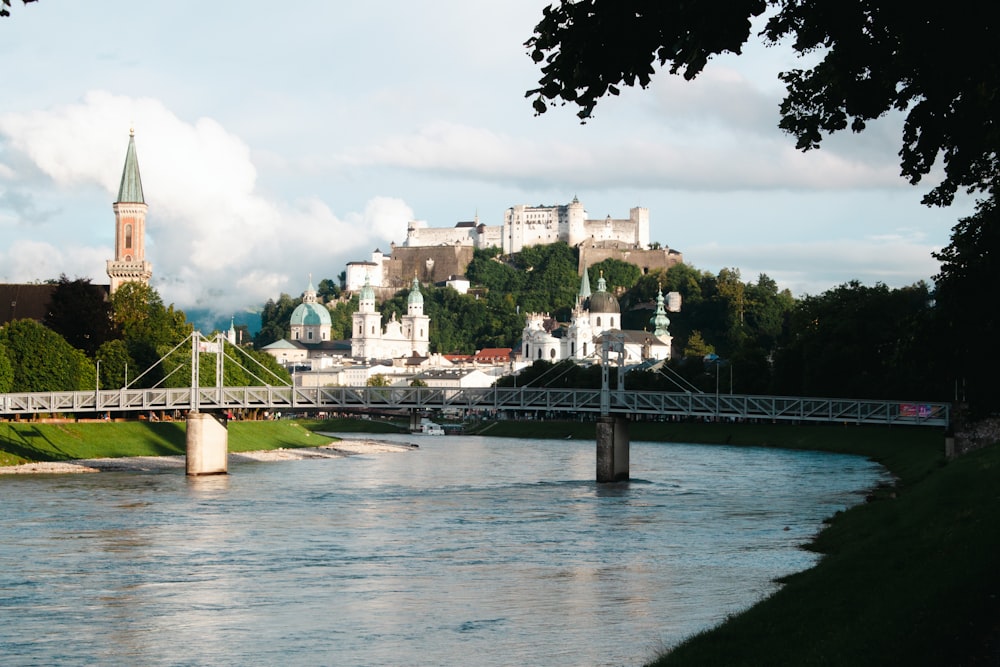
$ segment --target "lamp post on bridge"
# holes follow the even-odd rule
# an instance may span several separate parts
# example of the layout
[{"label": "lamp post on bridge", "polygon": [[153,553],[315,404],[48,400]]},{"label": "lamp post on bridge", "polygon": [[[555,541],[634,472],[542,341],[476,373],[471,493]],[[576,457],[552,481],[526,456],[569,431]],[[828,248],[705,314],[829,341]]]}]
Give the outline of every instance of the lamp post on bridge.
[{"label": "lamp post on bridge", "polygon": [[715,414],[717,420],[720,414],[719,372],[719,367],[722,360],[716,353],[709,353],[703,357],[703,361],[715,365]]}]

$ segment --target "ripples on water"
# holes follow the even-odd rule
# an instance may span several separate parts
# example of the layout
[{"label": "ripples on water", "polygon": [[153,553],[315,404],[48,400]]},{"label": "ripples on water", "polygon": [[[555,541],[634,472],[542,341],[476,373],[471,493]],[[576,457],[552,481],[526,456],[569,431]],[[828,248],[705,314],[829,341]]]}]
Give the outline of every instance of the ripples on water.
[{"label": "ripples on water", "polygon": [[811,566],[815,557],[797,548],[819,529],[823,518],[854,503],[883,475],[877,466],[860,458],[775,450],[632,443],[630,483],[594,484],[595,445],[587,442],[407,436],[420,450],[337,459],[238,464],[225,477],[187,478],[181,473],[105,473],[88,475],[0,477],[0,651],[4,664],[251,665],[634,665],[773,591],[772,578]]}]

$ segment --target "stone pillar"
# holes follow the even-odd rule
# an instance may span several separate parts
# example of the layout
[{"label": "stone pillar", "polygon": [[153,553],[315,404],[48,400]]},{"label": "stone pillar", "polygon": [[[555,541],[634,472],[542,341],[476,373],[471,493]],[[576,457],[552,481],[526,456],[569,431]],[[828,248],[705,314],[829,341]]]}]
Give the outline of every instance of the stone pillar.
[{"label": "stone pillar", "polygon": [[415,433],[420,430],[420,417],[418,409],[409,409],[409,433]]},{"label": "stone pillar", "polygon": [[190,412],[187,417],[186,424],[186,474],[192,476],[222,474],[228,474],[228,430],[225,422],[208,413]]},{"label": "stone pillar", "polygon": [[629,477],[629,442],[628,423],[626,418],[619,416],[601,416],[598,421],[596,427],[597,448],[596,453],[596,481],[600,483],[609,482],[627,481]]}]

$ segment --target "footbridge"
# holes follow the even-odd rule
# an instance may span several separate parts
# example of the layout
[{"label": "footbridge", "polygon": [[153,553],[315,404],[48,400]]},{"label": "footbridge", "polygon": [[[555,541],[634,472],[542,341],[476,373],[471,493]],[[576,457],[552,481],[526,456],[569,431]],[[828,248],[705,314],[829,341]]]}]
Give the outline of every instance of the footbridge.
[{"label": "footbridge", "polygon": [[[623,344],[606,343],[602,358],[602,389],[511,388],[361,387],[306,387],[269,385],[262,380],[259,386],[227,387],[222,382],[225,359],[243,365],[228,354],[222,336],[208,342],[195,331],[191,340],[191,382],[189,387],[120,388],[85,391],[14,393],[0,394],[0,417],[15,418],[40,414],[177,413],[186,415],[188,426],[188,474],[225,473],[227,441],[225,421],[215,418],[235,410],[266,410],[274,412],[324,412],[409,411],[411,415],[441,410],[492,417],[519,416],[554,418],[592,414],[597,419],[597,482],[628,480],[628,417],[653,419],[694,418],[713,420],[781,422],[816,422],[921,426],[947,428],[950,420],[950,404],[919,401],[891,401],[704,393],[695,391],[673,392],[623,389]],[[198,372],[203,354],[216,355],[215,386],[203,386]],[[609,376],[614,367],[619,377],[613,389]]]},{"label": "footbridge", "polygon": [[696,418],[743,421],[756,420],[772,422],[821,422],[948,427],[951,407],[946,403],[679,392],[585,389],[516,388],[334,387],[247,386],[240,387],[158,388],[0,394],[0,416],[14,417],[48,413],[160,412],[219,411],[254,409],[291,412],[409,410],[426,411],[453,410],[477,414],[543,414],[555,418],[573,415],[614,413],[659,418]]}]

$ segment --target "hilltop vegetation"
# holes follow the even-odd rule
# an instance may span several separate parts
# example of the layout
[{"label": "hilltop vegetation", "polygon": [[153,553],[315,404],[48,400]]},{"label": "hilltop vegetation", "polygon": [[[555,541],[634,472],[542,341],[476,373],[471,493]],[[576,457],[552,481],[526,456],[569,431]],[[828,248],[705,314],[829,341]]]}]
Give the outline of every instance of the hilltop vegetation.
[{"label": "hilltop vegetation", "polygon": [[[611,259],[587,268],[593,290],[602,274],[621,305],[623,328],[648,331],[658,291],[680,293],[682,312],[669,314],[676,356],[663,373],[630,373],[626,386],[675,391],[680,386],[723,392],[933,400],[951,400],[955,386],[936,349],[941,328],[931,289],[925,282],[898,289],[850,282],[818,295],[795,298],[766,274],[744,282],[738,269],[726,268],[714,274],[683,264],[643,275],[635,265]],[[422,286],[425,312],[431,317],[430,346],[432,352],[470,354],[487,347],[517,347],[528,312],[549,313],[557,322],[568,323],[578,292],[577,251],[563,243],[530,247],[515,255],[501,256],[498,249],[477,250],[466,274],[474,288],[466,295],[447,287]],[[518,382],[557,383],[561,386],[596,386],[600,374],[570,365],[551,373],[549,363],[540,362]],[[288,318],[299,301],[283,294],[277,302],[270,300],[263,310],[264,325],[256,341],[259,346],[288,335]],[[333,338],[349,338],[357,297],[330,302]],[[408,289],[378,305],[384,317],[405,315]],[[716,365],[706,365],[702,358],[712,352],[723,359]],[[333,281],[323,281],[330,296]]]}]

